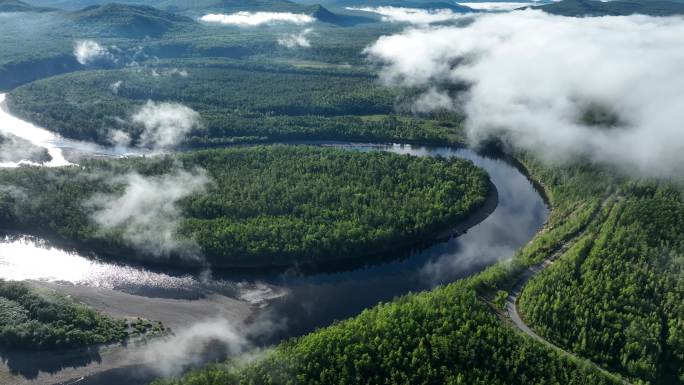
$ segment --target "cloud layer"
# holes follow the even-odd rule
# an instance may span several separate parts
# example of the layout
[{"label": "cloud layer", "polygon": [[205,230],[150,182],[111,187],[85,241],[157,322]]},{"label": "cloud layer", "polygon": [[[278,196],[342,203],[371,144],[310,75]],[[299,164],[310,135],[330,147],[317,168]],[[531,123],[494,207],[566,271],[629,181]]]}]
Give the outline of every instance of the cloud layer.
[{"label": "cloud layer", "polygon": [[[681,123],[684,119],[684,73],[681,69],[684,62],[684,20],[680,18],[656,18],[644,16],[589,18],[569,18],[549,15],[539,11],[517,11],[512,13],[481,15],[466,27],[430,27],[408,30],[396,35],[382,37],[365,51],[369,57],[382,65],[381,78],[388,84],[419,87],[429,91],[421,97],[439,101],[434,107],[462,109],[467,113],[467,130],[472,141],[477,142],[492,136],[504,138],[513,145],[536,152],[545,159],[560,162],[582,157],[598,163],[613,165],[642,175],[684,177],[684,130]],[[458,95],[449,94],[446,87],[457,83],[470,84],[469,92]],[[429,108],[431,104],[423,101],[420,108]]]},{"label": "cloud layer", "polygon": [[33,162],[41,162],[49,160],[49,156],[47,150],[41,147],[35,146],[29,142],[13,135],[7,135],[0,133],[0,167],[18,166],[22,160],[23,162],[30,164]]},{"label": "cloud layer", "polygon": [[311,23],[315,21],[315,18],[309,15],[286,12],[248,12],[244,11],[231,14],[208,14],[199,19],[204,22],[247,27],[252,26],[256,26],[268,24],[289,23],[300,25]]},{"label": "cloud layer", "polygon": [[241,355],[232,361],[233,364],[245,364],[260,358],[263,353],[254,343],[259,340],[270,337],[282,331],[287,321],[282,315],[278,315],[271,311],[259,312],[257,317],[248,323],[231,321],[223,318],[208,319],[197,323],[169,337],[152,342],[145,347],[141,361],[151,363],[150,367],[163,376],[176,376],[182,374],[184,370],[202,363],[222,361],[227,357],[234,357],[239,354]]},{"label": "cloud layer", "polygon": [[175,255],[192,259],[199,259],[199,248],[193,241],[179,239],[177,233],[182,216],[177,202],[187,197],[204,191],[210,182],[204,170],[198,169],[190,172],[181,169],[162,176],[145,176],[135,173],[114,179],[113,184],[124,185],[119,193],[95,195],[85,205],[94,209],[92,219],[103,231],[105,235],[111,233],[118,234],[131,246],[144,253],[160,257]]},{"label": "cloud layer", "polygon": [[114,61],[115,60],[113,56],[106,47],[104,47],[95,41],[91,40],[80,40],[75,43],[73,53],[79,63],[83,65],[87,65],[100,60]]},{"label": "cloud layer", "polygon": [[423,25],[434,23],[443,22],[459,19],[465,15],[456,13],[449,9],[434,9],[430,10],[413,8],[386,6],[378,7],[348,7],[345,9],[375,13],[381,15],[383,21],[398,23],[405,23]]},{"label": "cloud layer", "polygon": [[468,7],[473,9],[487,11],[508,11],[513,10],[532,5],[538,5],[533,2],[500,2],[469,2],[457,3],[460,5]]},{"label": "cloud layer", "polygon": [[192,129],[201,127],[201,119],[199,113],[184,105],[177,103],[159,102],[149,101],[132,116],[132,123],[141,125],[144,129],[141,135],[141,145],[156,148],[165,148],[177,145]]},{"label": "cloud layer", "polygon": [[283,46],[293,49],[294,48],[308,48],[312,46],[307,36],[314,30],[311,28],[307,28],[297,34],[288,34],[278,38],[278,43]]},{"label": "cloud layer", "polygon": [[155,341],[147,346],[144,352],[144,361],[154,363],[153,368],[162,376],[175,376],[180,374],[189,367],[198,365],[210,359],[213,353],[214,360],[244,352],[250,347],[244,335],[227,320],[217,319],[198,323],[170,338]]}]

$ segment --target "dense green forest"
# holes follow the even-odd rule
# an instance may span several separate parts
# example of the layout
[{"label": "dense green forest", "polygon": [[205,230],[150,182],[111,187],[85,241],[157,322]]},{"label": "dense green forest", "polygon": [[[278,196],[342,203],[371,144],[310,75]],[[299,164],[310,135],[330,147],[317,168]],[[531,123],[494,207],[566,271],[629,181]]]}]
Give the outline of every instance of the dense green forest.
[{"label": "dense green forest", "polygon": [[[96,160],[83,161],[80,166],[54,169],[31,167],[0,171],[0,178],[5,186],[0,199],[0,220],[4,226],[76,242],[107,254],[125,254],[133,251],[119,228],[104,232],[92,219],[97,208],[87,202],[104,194],[111,202],[131,188],[129,175],[142,175],[141,184],[179,174],[178,169],[199,175],[198,167],[205,170],[211,183],[205,192],[197,192],[178,201],[182,216],[177,235],[182,239],[195,242],[213,265],[234,266],[284,265],[363,256],[418,242],[458,223],[484,203],[489,191],[489,182],[486,173],[466,160],[420,158],[377,152],[368,153],[302,146],[271,146],[198,151],[169,156],[108,161]],[[163,192],[145,190],[139,194],[154,194]],[[147,226],[156,229],[156,222]]]},{"label": "dense green forest", "polygon": [[80,347],[89,345],[123,341],[128,335],[126,322],[111,319],[56,293],[33,289],[24,283],[14,282],[8,282],[0,280],[0,346],[33,350]]},{"label": "dense green forest", "polygon": [[[429,292],[408,295],[301,338],[286,341],[247,364],[237,361],[213,365],[167,384],[331,384],[618,384],[621,380],[606,375],[591,364],[537,342],[516,330],[503,310],[505,298],[526,269],[554,255],[559,259],[527,285],[518,303],[521,314],[536,332],[563,348],[639,384],[684,384],[684,208],[682,187],[660,181],[638,180],[579,162],[567,167],[547,167],[525,154],[515,154],[534,178],[542,183],[553,208],[547,226],[509,263],[499,264],[478,275]],[[140,20],[135,7],[117,7],[117,20],[108,20],[101,7],[74,13],[37,12],[26,16],[0,15],[0,89],[6,90],[42,77],[88,69],[27,84],[12,91],[7,100],[13,113],[72,138],[111,143],[111,129],[123,130],[139,144],[142,128],[131,121],[132,114],[149,100],[179,102],[199,112],[202,122],[179,145],[196,147],[279,140],[330,139],[462,144],[464,138],[460,113],[420,115],[406,109],[414,90],[382,88],[361,51],[380,36],[404,28],[381,23],[346,28],[328,23],[314,23],[310,49],[291,49],[278,44],[278,36],[300,32],[301,27],[276,26],[248,29],[202,25],[182,17],[147,9]],[[412,158],[380,153],[363,154],[316,148],[275,146],[250,149],[210,150],[156,158],[82,161],[80,167],[0,169],[0,225],[64,241],[71,241],[113,257],[132,253],[134,247],[121,227],[103,231],[94,220],[93,197],[116,197],[125,193],[133,181],[155,183],[184,173],[208,177],[206,187],[177,201],[181,219],[173,236],[197,247],[211,263],[228,267],[321,262],[330,257],[357,257],[421,238],[458,221],[481,204],[488,191],[487,176],[467,161]],[[34,292],[21,284],[0,283],[0,344],[38,349],[76,346],[124,339],[122,325],[60,298]],[[681,4],[659,2],[566,0],[540,7],[551,14],[580,16],[682,13]],[[183,2],[178,0],[159,0],[157,6],[188,14],[212,10],[317,10],[281,0]],[[73,56],[74,41],[95,39],[116,58],[102,67],[80,65]],[[94,3],[90,0],[39,1],[33,4],[64,5],[74,9]],[[0,153],[16,145],[0,138]],[[132,20],[139,23],[133,31],[120,27]],[[427,8],[424,1],[401,2]],[[352,5],[343,0],[327,0],[331,4]]]},{"label": "dense green forest", "polygon": [[[211,366],[163,384],[319,384],[335,383],[362,384],[405,383],[522,384],[623,383],[620,379],[608,377],[590,364],[522,336],[507,320],[502,302],[526,269],[561,250],[560,260],[529,285],[522,300],[521,310],[531,312],[534,327],[581,357],[589,358],[614,370],[618,359],[637,371],[619,370],[636,383],[669,384],[683,383],[675,376],[681,369],[682,292],[681,287],[682,202],[681,188],[652,181],[639,181],[617,175],[614,171],[582,164],[550,168],[524,154],[516,154],[532,176],[542,184],[553,207],[548,223],[529,245],[519,251],[511,263],[500,263],[475,276],[429,292],[406,296],[366,311],[358,316],[298,339],[285,342],[252,363],[245,365],[237,361]],[[595,242],[601,242],[592,263],[583,262]],[[563,342],[563,338],[578,342],[576,346]],[[618,348],[610,351],[600,351],[607,346]],[[613,249],[609,254],[605,248],[613,243]],[[608,233],[618,235],[609,240]]]},{"label": "dense green forest", "polygon": [[190,18],[159,10],[146,5],[128,5],[113,3],[92,6],[67,14],[66,18],[85,34],[90,35],[121,37],[143,39],[147,37],[160,37],[172,32],[178,33],[196,28],[196,22]]},{"label": "dense green forest", "polygon": [[459,115],[434,116],[430,119],[395,115],[395,110],[402,105],[402,98],[409,98],[397,90],[380,86],[368,75],[322,73],[304,70],[277,71],[254,68],[232,68],[232,63],[191,61],[192,67],[184,67],[182,61],[175,64],[184,69],[184,77],[167,67],[144,71],[134,69],[79,72],[38,81],[16,89],[8,95],[8,105],[15,114],[71,138],[107,143],[111,141],[111,129],[128,132],[135,141],[143,128],[131,122],[130,117],[148,100],[179,102],[199,112],[203,125],[189,134],[184,144],[192,145],[215,145],[246,141],[297,139],[389,140],[431,142],[453,142],[463,138]]},{"label": "dense green forest", "polygon": [[532,175],[543,183],[554,207],[549,223],[530,245],[519,252],[511,263],[500,263],[477,275],[428,292],[408,295],[365,311],[360,315],[300,338],[282,343],[253,362],[246,365],[238,360],[210,366],[190,373],[179,379],[160,381],[159,384],[188,385],[213,384],[508,384],[620,384],[620,380],[600,372],[585,361],[575,359],[528,338],[509,325],[498,301],[514,285],[521,273],[587,226],[599,209],[601,200],[612,195],[619,181],[608,172],[577,166],[572,168],[551,170],[521,154],[520,158]]},{"label": "dense green forest", "polygon": [[365,311],[358,316],[300,338],[284,343],[247,366],[225,364],[211,365],[204,369],[190,373],[182,379],[156,382],[159,384],[188,385],[251,384],[461,384],[475,385],[590,384],[594,385],[619,384],[617,380],[605,377],[583,364],[569,359],[542,345],[522,336],[506,326],[488,306],[479,300],[474,287],[481,278],[459,282],[424,293],[405,296]]},{"label": "dense green forest", "polygon": [[521,299],[523,313],[537,331],[564,347],[630,376],[654,383],[684,383],[684,282],[682,274],[684,263],[684,204],[681,190],[671,186],[640,183],[626,185],[621,199],[611,210],[605,221],[586,234],[563,259],[527,286]]},{"label": "dense green forest", "polygon": [[45,7],[36,7],[29,4],[25,2],[18,0],[0,0],[0,12],[6,13],[25,12],[48,12],[53,11],[56,9]]}]

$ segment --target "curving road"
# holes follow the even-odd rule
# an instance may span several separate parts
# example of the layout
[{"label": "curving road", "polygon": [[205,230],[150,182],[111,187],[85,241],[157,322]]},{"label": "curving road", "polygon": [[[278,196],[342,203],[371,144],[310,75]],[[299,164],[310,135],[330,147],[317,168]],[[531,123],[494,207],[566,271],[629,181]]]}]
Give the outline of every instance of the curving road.
[{"label": "curving road", "polygon": [[605,375],[609,377],[616,378],[626,385],[633,385],[615,373],[611,373],[592,361],[581,357],[556,345],[550,341],[539,335],[521,318],[517,306],[518,299],[526,284],[537,275],[552,265],[560,256],[564,255],[567,251],[585,232],[588,226],[596,220],[596,216],[608,205],[616,202],[619,198],[610,196],[602,202],[599,210],[595,213],[585,226],[571,239],[564,243],[554,252],[540,263],[529,267],[524,272],[511,290],[507,299],[506,306],[506,311],[510,319],[515,326],[526,335],[563,354],[588,363]]}]

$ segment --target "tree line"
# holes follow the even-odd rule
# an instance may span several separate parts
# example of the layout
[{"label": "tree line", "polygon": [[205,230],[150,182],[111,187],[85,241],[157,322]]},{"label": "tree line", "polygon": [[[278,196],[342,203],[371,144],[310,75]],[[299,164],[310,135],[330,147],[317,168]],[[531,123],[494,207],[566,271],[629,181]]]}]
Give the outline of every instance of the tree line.
[{"label": "tree line", "polygon": [[460,222],[485,202],[490,189],[487,174],[469,161],[459,159],[423,158],[373,151],[368,153],[328,148],[277,145],[243,148],[205,150],[158,157],[83,161],[80,166],[53,169],[29,167],[0,171],[0,178],[7,187],[0,192],[0,222],[3,226],[69,241],[111,255],[137,254],[115,231],[104,234],[93,220],[94,207],[85,203],[98,194],[121,195],[127,186],[122,176],[135,172],[145,177],[167,175],[178,169],[190,170],[205,169],[212,182],[205,192],[191,195],[178,202],[181,216],[177,237],[197,243],[203,254],[212,264],[226,266],[290,265],[300,263],[315,263],[332,259],[357,258],[416,243]]}]

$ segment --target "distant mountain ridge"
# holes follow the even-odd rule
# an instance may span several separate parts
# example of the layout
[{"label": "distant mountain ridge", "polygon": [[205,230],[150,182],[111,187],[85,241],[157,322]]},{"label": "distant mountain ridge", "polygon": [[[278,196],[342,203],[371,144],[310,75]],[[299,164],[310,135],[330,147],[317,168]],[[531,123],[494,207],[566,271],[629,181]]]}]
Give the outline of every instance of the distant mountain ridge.
[{"label": "distant mountain ridge", "polygon": [[[320,0],[320,2],[323,6],[338,8],[342,8],[351,7],[355,8],[364,7],[375,7],[388,6],[405,8],[426,9],[449,9],[455,12],[463,12],[467,7],[462,6],[455,2],[434,0],[349,0]],[[318,2],[319,0],[311,0]]]},{"label": "distant mountain ridge", "polygon": [[193,1],[181,0],[160,0],[155,4],[158,8],[168,10],[174,12],[219,12],[224,13],[228,12],[249,11],[295,12],[303,10],[303,6],[287,0],[197,0]]},{"label": "distant mountain ridge", "polygon": [[665,1],[639,1],[635,0],[621,1],[623,0],[605,2],[590,0],[563,0],[559,2],[538,6],[526,7],[524,8],[539,9],[551,14],[574,17],[593,16],[623,16],[635,14],[640,14],[654,16],[661,16],[684,15],[684,4],[675,2]]},{"label": "distant mountain ridge", "polygon": [[17,0],[0,0],[0,12],[48,12],[55,11],[58,9],[46,7],[39,7]]},{"label": "distant mountain ridge", "polygon": [[159,37],[171,31],[190,27],[195,23],[191,18],[160,10],[153,7],[142,5],[133,5],[114,3],[90,6],[78,11],[67,14],[70,20],[82,27],[93,30],[101,34],[110,34],[116,36],[133,38],[152,37]]},{"label": "distant mountain ridge", "polygon": [[[117,3],[129,5],[144,6],[148,6],[172,12],[203,11],[215,11],[219,12],[238,11],[289,11],[300,10],[306,6],[286,0],[174,0],[116,0]],[[38,6],[46,6],[72,10],[80,10],[86,7],[101,5],[111,2],[111,0],[27,0],[30,4]]]},{"label": "distant mountain ridge", "polygon": [[374,19],[361,16],[334,13],[329,10],[320,4],[309,6],[305,11],[305,13],[309,14],[321,22],[342,26],[351,26],[364,23],[375,22]]}]

